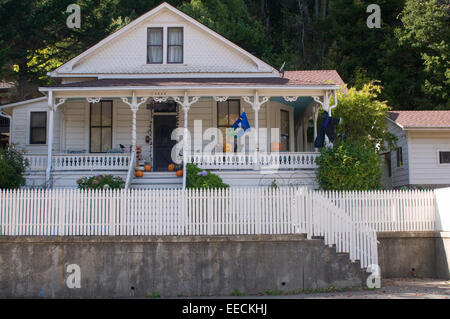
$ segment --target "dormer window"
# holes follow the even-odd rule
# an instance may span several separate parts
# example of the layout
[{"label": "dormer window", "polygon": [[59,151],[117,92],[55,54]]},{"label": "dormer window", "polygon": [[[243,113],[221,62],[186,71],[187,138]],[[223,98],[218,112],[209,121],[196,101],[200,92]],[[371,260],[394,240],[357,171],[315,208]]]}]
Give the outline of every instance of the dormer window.
[{"label": "dormer window", "polygon": [[147,58],[147,63],[152,64],[163,64],[163,28],[148,28],[148,35]]},{"label": "dormer window", "polygon": [[179,27],[169,27],[167,31],[168,42],[167,49],[167,63],[183,63],[183,28]]}]

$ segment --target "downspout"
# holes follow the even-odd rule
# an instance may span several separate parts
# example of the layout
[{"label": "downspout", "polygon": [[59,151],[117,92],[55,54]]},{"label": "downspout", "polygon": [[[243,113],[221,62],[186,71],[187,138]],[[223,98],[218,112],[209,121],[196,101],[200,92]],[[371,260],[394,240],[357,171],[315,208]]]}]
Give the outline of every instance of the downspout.
[{"label": "downspout", "polygon": [[336,107],[338,103],[337,98],[337,90],[334,90],[334,105],[330,106],[328,111],[330,118],[331,116],[331,110],[335,108]]}]

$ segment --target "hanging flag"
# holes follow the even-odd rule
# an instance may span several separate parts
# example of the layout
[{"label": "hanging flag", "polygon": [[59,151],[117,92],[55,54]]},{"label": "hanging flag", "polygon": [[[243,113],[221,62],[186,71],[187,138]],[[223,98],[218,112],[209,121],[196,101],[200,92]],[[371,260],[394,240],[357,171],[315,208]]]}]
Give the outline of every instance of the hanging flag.
[{"label": "hanging flag", "polygon": [[238,120],[230,127],[234,129],[234,135],[238,138],[245,134],[246,131],[250,129],[250,125],[247,117],[245,112],[243,112],[240,116]]}]

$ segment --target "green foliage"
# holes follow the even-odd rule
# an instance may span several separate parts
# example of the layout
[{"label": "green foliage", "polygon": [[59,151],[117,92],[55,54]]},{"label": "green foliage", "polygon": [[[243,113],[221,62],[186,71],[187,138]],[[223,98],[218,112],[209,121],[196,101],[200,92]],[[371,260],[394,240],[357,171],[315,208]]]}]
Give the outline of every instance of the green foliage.
[{"label": "green foliage", "polygon": [[25,179],[23,175],[27,166],[28,166],[28,162],[24,158],[21,152],[17,151],[11,144],[5,149],[0,150],[0,189],[11,189],[18,188],[25,185]]},{"label": "green foliage", "polygon": [[[345,82],[359,89],[373,80],[379,80],[383,87],[380,97],[395,109],[450,109],[449,10],[448,0],[380,0],[376,2],[382,8],[382,24],[380,29],[369,29],[366,24],[367,15],[366,8],[372,1],[328,0],[283,0],[279,1],[257,0],[169,0],[168,2],[233,42],[277,68],[286,61],[286,70],[299,69],[337,69]],[[78,0],[82,14],[81,29],[69,29],[66,25],[66,8],[74,0],[1,0],[0,11],[0,80],[16,82],[15,101],[38,96],[37,86],[55,83],[45,74],[92,46],[136,18],[160,4],[159,0]]]},{"label": "green foliage", "polygon": [[222,179],[218,176],[208,171],[203,170],[199,168],[194,164],[188,162],[187,166],[186,187],[189,188],[205,188],[209,189],[216,188],[228,188],[230,185],[223,183]]},{"label": "green foliage", "polygon": [[343,135],[350,140],[357,141],[368,148],[382,150],[395,148],[395,136],[386,130],[386,118],[389,108],[386,103],[378,100],[378,97],[381,91],[381,87],[373,83],[364,84],[361,90],[351,88],[345,93],[342,92],[338,93],[338,106],[332,112],[332,117],[343,118],[342,124],[338,126],[337,132]]},{"label": "green foliage", "polygon": [[241,292],[237,289],[236,288],[234,289],[233,290],[231,294],[233,296],[245,296],[245,293]]},{"label": "green foliage", "polygon": [[182,4],[179,8],[184,12],[223,36],[228,39],[232,39],[233,42],[244,48],[248,51],[258,56],[263,57],[269,53],[268,43],[265,34],[265,28],[260,22],[249,15],[246,4],[244,0],[210,0],[206,1],[198,0],[192,0]]},{"label": "green foliage", "polygon": [[325,190],[368,190],[381,188],[381,168],[380,157],[372,148],[360,143],[348,139],[339,141],[335,144],[333,148],[327,147],[322,148],[321,154],[317,159],[317,163],[319,167],[317,173],[317,180],[321,188]]},{"label": "green foliage", "polygon": [[407,0],[400,16],[403,26],[397,30],[397,36],[401,43],[408,45],[419,52],[423,61],[423,69],[427,76],[422,83],[422,88],[426,95],[436,103],[445,108],[450,108],[450,3],[446,0]]},{"label": "green foliage", "polygon": [[90,177],[83,177],[77,180],[78,188],[81,189],[121,189],[125,187],[125,182],[122,178],[118,176],[106,175],[97,175]]}]

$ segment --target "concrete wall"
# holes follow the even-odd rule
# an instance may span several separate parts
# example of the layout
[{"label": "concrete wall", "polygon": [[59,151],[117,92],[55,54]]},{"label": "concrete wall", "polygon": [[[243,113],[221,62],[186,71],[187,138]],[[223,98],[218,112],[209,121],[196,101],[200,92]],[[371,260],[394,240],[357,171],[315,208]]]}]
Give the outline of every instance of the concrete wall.
[{"label": "concrete wall", "polygon": [[393,232],[389,233],[378,233],[377,236],[380,243],[378,246],[379,262],[382,278],[393,278],[412,277],[433,278],[450,279],[450,232]]},{"label": "concrete wall", "polygon": [[[281,290],[287,292],[311,289],[334,287],[360,287],[365,284],[366,273],[361,270],[359,263],[350,263],[347,254],[336,254],[335,249],[325,246],[322,239],[307,240],[302,236],[281,236],[179,237],[18,237],[0,238],[0,298],[21,297],[33,298],[44,297],[54,298],[101,297],[144,297],[157,293],[163,296],[192,295],[230,295],[235,288],[248,295],[262,293],[268,290]],[[69,274],[66,267],[71,264],[78,264],[81,270],[81,288],[70,289],[65,285]]]}]

